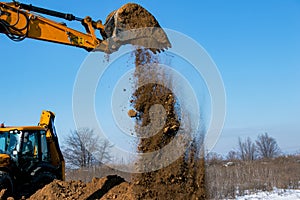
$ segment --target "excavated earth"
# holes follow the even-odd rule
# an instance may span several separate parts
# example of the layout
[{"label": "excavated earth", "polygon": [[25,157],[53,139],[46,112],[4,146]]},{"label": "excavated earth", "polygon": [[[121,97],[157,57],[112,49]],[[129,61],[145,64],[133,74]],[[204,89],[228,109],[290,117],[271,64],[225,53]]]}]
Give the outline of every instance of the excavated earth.
[{"label": "excavated earth", "polygon": [[145,9],[137,4],[133,3],[129,3],[116,10],[110,13],[106,19],[105,26],[105,33],[107,38],[114,37],[119,46],[125,44],[130,44],[147,47],[154,52],[156,52],[171,47],[170,41],[154,16]]},{"label": "excavated earth", "polygon": [[[122,178],[116,175],[110,175],[103,178],[93,178],[91,182],[85,183],[79,180],[77,181],[65,181],[55,180],[41,189],[37,191],[26,200],[29,200],[83,200],[90,200],[101,199],[105,200],[110,199],[117,199],[122,200],[133,199],[131,190],[132,186]],[[5,199],[14,200],[13,197],[7,197],[5,193],[7,191],[3,190],[0,193],[0,200]],[[22,197],[16,197],[15,199],[26,199],[24,196]]]},{"label": "excavated earth", "polygon": [[70,182],[60,181],[56,180],[39,190],[28,199],[31,200],[55,200],[60,199],[73,200],[82,200],[87,199],[85,200],[104,199],[132,199],[128,191],[130,187],[129,183],[125,182],[125,180],[118,176],[113,175],[102,178],[93,178],[92,182],[84,183],[81,181],[68,181]]}]

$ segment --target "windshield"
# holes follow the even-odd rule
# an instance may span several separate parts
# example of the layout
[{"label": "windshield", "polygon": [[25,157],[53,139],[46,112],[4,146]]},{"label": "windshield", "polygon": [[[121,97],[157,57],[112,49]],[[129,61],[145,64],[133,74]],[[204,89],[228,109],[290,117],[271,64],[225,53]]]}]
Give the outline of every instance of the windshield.
[{"label": "windshield", "polygon": [[13,150],[17,150],[19,148],[19,144],[20,134],[17,134],[16,132],[10,131],[12,132],[0,132],[0,153],[4,154],[11,154]]}]

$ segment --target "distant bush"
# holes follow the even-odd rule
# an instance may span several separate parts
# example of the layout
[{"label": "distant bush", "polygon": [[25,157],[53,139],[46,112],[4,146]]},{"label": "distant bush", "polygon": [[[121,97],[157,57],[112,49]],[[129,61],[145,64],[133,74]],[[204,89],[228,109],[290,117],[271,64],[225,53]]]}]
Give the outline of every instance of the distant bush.
[{"label": "distant bush", "polygon": [[280,155],[280,149],[276,141],[273,137],[271,137],[266,133],[264,134],[259,135],[256,141],[256,149],[258,154],[260,158],[272,158],[276,157]]}]

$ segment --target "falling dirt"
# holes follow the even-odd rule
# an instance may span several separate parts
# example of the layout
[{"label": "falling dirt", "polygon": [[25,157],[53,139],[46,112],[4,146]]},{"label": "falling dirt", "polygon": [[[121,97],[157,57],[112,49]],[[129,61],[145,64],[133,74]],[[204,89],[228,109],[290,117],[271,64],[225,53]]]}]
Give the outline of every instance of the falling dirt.
[{"label": "falling dirt", "polygon": [[[131,103],[137,113],[136,119],[137,121],[136,131],[139,136],[144,129],[142,128],[147,126],[147,132],[152,134],[150,137],[145,137],[141,138],[138,147],[137,151],[141,153],[147,153],[159,150],[169,144],[177,134],[182,122],[176,109],[176,98],[172,91],[172,88],[167,88],[168,79],[164,72],[158,67],[157,56],[146,49],[137,49],[135,52],[135,66],[136,90],[132,96]],[[194,140],[186,150],[185,154],[178,158],[177,160],[166,167],[153,171],[136,174],[132,177],[133,189],[134,199],[206,199],[204,160],[200,158],[199,154],[201,145],[199,145],[198,141]],[[149,129],[149,124],[153,123],[153,117],[150,117],[154,110],[150,111],[153,105],[162,105],[165,111],[166,117],[159,121],[155,126],[163,127],[153,135]],[[163,160],[150,159],[150,160],[141,159],[136,162],[143,170],[143,166],[149,167],[153,161],[158,162],[163,162]],[[184,134],[188,134],[189,130],[185,130]]]}]

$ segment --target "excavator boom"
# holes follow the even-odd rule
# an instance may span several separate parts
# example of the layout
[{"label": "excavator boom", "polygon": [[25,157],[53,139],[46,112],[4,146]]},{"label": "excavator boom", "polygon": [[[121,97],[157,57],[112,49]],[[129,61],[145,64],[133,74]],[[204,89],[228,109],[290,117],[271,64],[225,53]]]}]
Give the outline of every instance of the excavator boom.
[{"label": "excavator boom", "polygon": [[[82,22],[87,29],[87,33],[83,33],[79,31],[69,28],[65,24],[56,22],[52,20],[42,17],[32,12],[25,9],[24,8],[30,9],[29,5],[13,3],[0,3],[0,32],[4,33],[11,39],[15,41],[19,41],[28,38],[47,41],[57,43],[79,47],[90,51],[96,48],[100,51],[104,51],[107,46],[102,40],[98,39],[95,35],[94,29],[91,24],[92,22],[89,16],[82,20]],[[71,20],[73,15],[65,15],[66,17],[70,17]],[[99,24],[100,29],[105,27],[103,25]],[[57,17],[62,15],[57,12]],[[36,6],[31,8],[37,8]],[[55,14],[54,10],[52,14]],[[74,20],[78,18],[74,18]]]},{"label": "excavator boom", "polygon": [[[169,48],[171,45],[165,33],[161,28],[155,18],[145,9],[136,4],[126,4],[119,9],[113,12],[108,16],[104,26],[101,21],[102,20],[94,21],[88,16],[83,19],[75,16],[71,14],[63,13],[34,6],[15,2],[8,3],[0,2],[0,33],[5,33],[11,40],[18,41],[28,38],[63,44],[82,48],[88,51],[99,51],[109,53],[111,53],[118,50],[120,46],[127,44],[139,45],[150,49],[155,52]],[[48,15],[71,21],[73,20],[82,22],[80,23],[85,27],[86,33],[81,32],[68,27],[65,23],[59,23],[50,19],[41,16],[35,13],[38,13]],[[99,30],[102,39],[99,39],[96,35],[95,30]],[[151,31],[140,31],[150,27]],[[135,12],[142,12],[142,16]]]}]

